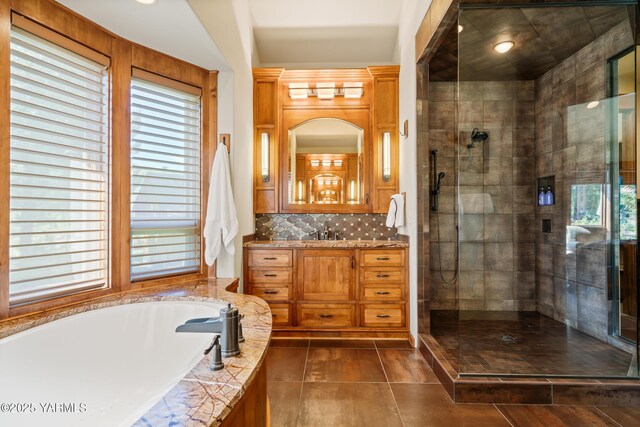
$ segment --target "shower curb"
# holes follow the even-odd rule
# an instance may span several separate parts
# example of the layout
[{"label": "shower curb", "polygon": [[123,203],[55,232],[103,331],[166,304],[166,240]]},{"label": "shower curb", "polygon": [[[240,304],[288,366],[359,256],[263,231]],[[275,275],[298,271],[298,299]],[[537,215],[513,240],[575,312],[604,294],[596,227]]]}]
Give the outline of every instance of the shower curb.
[{"label": "shower curb", "polygon": [[529,377],[462,377],[446,358],[444,351],[431,335],[420,335],[418,339],[419,350],[452,400],[456,403],[534,404],[628,406],[640,406],[640,380],[636,379],[561,378]]}]

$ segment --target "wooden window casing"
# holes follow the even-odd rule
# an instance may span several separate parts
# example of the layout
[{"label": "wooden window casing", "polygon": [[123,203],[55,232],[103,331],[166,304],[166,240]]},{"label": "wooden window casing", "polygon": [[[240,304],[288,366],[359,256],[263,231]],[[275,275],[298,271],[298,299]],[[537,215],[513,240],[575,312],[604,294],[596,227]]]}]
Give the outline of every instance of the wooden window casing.
[{"label": "wooden window casing", "polygon": [[0,200],[9,201],[10,122],[10,31],[13,19],[15,25],[88,58],[108,66],[109,88],[109,140],[111,157],[111,206],[110,279],[107,288],[77,293],[14,307],[9,306],[9,207],[7,202],[0,209],[0,320],[12,317],[79,302],[113,293],[139,288],[206,278],[215,275],[215,269],[207,267],[204,261],[204,248],[201,248],[200,272],[131,283],[130,277],[130,128],[130,96],[132,75],[137,74],[172,82],[178,88],[201,91],[201,181],[200,185],[201,225],[203,229],[206,212],[209,175],[215,153],[217,129],[217,71],[210,71],[126,40],[118,36],[51,0],[0,0],[0,105],[6,106],[0,112]]}]

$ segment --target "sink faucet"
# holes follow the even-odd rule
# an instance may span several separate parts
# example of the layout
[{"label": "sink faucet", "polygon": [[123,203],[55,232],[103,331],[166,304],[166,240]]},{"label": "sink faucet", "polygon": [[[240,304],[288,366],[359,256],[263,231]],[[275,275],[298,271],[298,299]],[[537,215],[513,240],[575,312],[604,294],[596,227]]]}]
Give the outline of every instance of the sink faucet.
[{"label": "sink faucet", "polygon": [[241,352],[239,347],[241,326],[240,321],[240,316],[237,308],[232,307],[230,302],[227,307],[220,308],[220,317],[200,318],[191,319],[176,328],[175,332],[200,333],[216,333],[220,334],[220,338],[221,352],[223,357],[235,356]]}]

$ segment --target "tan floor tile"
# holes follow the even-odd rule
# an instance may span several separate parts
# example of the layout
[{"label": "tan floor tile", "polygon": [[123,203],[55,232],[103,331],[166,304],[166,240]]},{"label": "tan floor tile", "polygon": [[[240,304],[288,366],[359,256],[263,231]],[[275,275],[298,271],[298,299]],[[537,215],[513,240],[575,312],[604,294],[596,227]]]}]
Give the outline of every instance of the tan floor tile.
[{"label": "tan floor tile", "polygon": [[362,349],[310,348],[306,368],[304,381],[333,382],[387,382],[376,349]]},{"label": "tan floor tile", "polygon": [[589,406],[535,405],[499,405],[498,408],[503,414],[514,426],[523,427],[532,427],[545,426],[549,427],[564,426],[568,427],[579,426],[617,426],[617,424],[593,407]]},{"label": "tan floor tile", "polygon": [[271,425],[281,427],[295,427],[297,423],[302,382],[268,382],[267,387],[267,391],[270,407]]},{"label": "tan floor tile", "polygon": [[267,367],[267,377],[269,381],[302,381],[307,353],[307,348],[269,348],[268,352]]},{"label": "tan floor tile", "polygon": [[413,347],[408,340],[375,340],[375,344],[377,348],[382,349],[413,349]]},{"label": "tan floor tile", "polygon": [[340,339],[336,340],[326,339],[311,339],[310,342],[310,347],[313,348],[376,348],[373,340],[350,340]]},{"label": "tan floor tile", "polygon": [[390,384],[405,427],[441,427],[503,427],[511,427],[507,421],[493,405],[468,404],[454,404],[440,384]]},{"label": "tan floor tile", "polygon": [[640,424],[640,407],[596,407],[601,411],[621,425],[623,427],[634,427]]},{"label": "tan floor tile", "polygon": [[408,383],[439,383],[437,378],[418,350],[379,349],[378,351],[386,374],[389,382]]},{"label": "tan floor tile", "polygon": [[270,342],[270,347],[294,347],[307,348],[309,345],[309,339],[286,339],[272,338]]},{"label": "tan floor tile", "polygon": [[347,383],[310,383],[304,382],[303,387],[297,426],[332,426],[347,427],[382,426],[386,427],[403,426],[398,413],[388,384],[384,383],[377,384]]}]

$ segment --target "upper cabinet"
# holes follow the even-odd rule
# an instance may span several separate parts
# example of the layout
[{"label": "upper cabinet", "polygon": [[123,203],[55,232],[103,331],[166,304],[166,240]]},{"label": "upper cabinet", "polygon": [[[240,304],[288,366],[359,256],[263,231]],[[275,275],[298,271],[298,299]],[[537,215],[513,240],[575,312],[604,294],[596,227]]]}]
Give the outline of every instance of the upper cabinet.
[{"label": "upper cabinet", "polygon": [[398,192],[398,66],[385,66],[346,70],[310,70],[254,69],[254,209],[256,213],[386,212],[391,196]]}]

